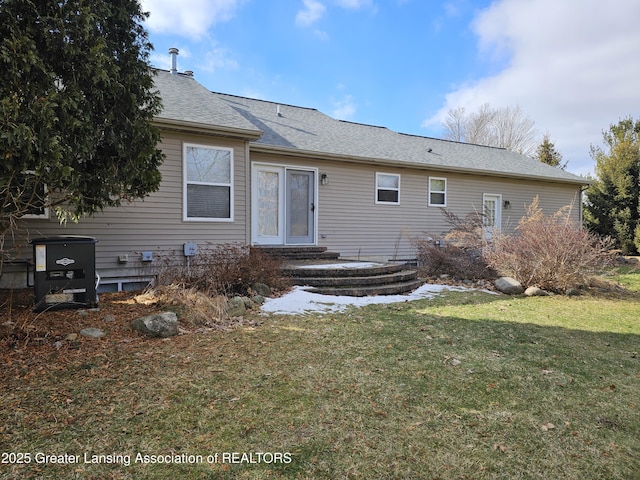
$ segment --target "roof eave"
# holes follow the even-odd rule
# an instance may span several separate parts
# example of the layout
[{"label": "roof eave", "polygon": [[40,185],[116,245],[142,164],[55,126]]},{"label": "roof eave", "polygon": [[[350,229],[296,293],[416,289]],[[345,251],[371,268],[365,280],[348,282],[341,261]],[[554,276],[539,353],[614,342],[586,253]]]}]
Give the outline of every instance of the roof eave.
[{"label": "roof eave", "polygon": [[226,137],[237,138],[252,141],[259,139],[264,133],[259,130],[246,129],[233,127],[228,127],[216,125],[214,126],[209,124],[171,119],[172,118],[155,117],[151,123],[164,130],[204,135],[221,135]]},{"label": "roof eave", "polygon": [[444,172],[472,174],[504,178],[522,179],[549,182],[582,185],[588,185],[592,183],[589,179],[580,177],[573,179],[535,175],[521,174],[506,172],[495,171],[429,164],[412,163],[394,160],[355,156],[322,152],[301,150],[299,149],[255,143],[251,143],[250,146],[251,151],[266,153],[276,153],[281,155],[330,160],[343,161],[380,165],[393,166],[405,168],[414,168],[424,170],[436,170]]}]

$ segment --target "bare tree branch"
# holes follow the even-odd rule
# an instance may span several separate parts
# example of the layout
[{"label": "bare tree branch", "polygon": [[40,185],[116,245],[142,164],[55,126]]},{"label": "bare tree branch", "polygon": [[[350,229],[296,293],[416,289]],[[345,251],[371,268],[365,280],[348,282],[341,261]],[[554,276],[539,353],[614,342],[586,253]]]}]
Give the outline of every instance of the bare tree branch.
[{"label": "bare tree branch", "polygon": [[489,103],[484,103],[479,110],[466,115],[463,106],[448,111],[448,116],[443,123],[444,133],[444,138],[451,140],[503,148],[519,153],[530,156],[534,153],[537,146],[537,140],[538,133],[535,127],[535,122],[526,115],[519,106],[514,107],[492,108]]}]

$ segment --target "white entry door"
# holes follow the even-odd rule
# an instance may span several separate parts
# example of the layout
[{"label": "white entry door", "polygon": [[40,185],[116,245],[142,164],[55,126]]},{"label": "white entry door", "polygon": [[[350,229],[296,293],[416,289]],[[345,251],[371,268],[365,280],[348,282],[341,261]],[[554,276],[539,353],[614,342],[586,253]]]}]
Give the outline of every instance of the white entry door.
[{"label": "white entry door", "polygon": [[260,165],[253,168],[252,173],[252,229],[253,243],[271,245],[279,245],[284,244],[284,229],[282,224],[284,215],[284,202],[282,196],[284,188],[284,168]]},{"label": "white entry door", "polygon": [[494,233],[501,230],[502,217],[502,195],[498,194],[483,194],[483,221],[485,236],[485,238],[489,239],[493,238]]},{"label": "white entry door", "polygon": [[272,165],[264,165],[254,164],[252,168],[252,240],[253,244],[272,245],[302,245],[315,244],[316,238],[316,171]]}]

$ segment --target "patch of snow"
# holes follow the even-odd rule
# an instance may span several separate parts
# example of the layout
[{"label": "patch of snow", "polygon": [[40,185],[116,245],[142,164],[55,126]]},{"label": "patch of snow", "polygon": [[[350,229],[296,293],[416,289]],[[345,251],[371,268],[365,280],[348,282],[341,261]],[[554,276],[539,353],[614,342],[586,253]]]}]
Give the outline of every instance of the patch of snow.
[{"label": "patch of snow", "polygon": [[280,314],[335,313],[344,311],[347,307],[352,306],[360,307],[372,304],[383,304],[404,302],[414,300],[431,298],[445,291],[467,291],[476,289],[454,286],[426,284],[408,294],[394,295],[386,295],[359,297],[326,295],[309,292],[307,287],[296,286],[288,293],[278,298],[268,298],[262,306],[262,312]]}]

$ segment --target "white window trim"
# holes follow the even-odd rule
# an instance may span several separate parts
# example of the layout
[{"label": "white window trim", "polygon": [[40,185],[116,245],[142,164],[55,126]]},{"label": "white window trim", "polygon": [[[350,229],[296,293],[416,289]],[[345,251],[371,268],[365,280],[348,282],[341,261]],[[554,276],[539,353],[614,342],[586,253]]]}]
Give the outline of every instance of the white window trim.
[{"label": "white window trim", "polygon": [[[400,205],[401,174],[380,172],[376,172],[375,183],[375,187],[374,198],[375,204],[390,205]],[[378,180],[380,175],[393,176],[398,178],[398,188],[383,188],[379,187]],[[398,198],[397,202],[381,201],[378,200],[378,194],[379,190],[398,191]]]},{"label": "white window trim", "polygon": [[[25,214],[20,217],[22,219],[50,219],[50,210],[48,205],[43,208],[43,214]],[[22,173],[28,175],[35,175],[35,170],[27,170]],[[47,184],[44,182],[43,186],[45,193],[47,189]],[[47,194],[47,203],[49,200]]]},{"label": "white window trim", "polygon": [[[502,211],[503,207],[502,203],[503,199],[502,194],[487,193],[483,193],[482,207],[483,219],[483,228],[485,231],[485,238],[490,239],[492,238],[494,232],[500,232],[502,229]],[[485,222],[486,217],[485,214],[485,202],[487,197],[496,197],[495,223],[493,226],[487,226]]]},{"label": "white window trim", "polygon": [[[183,160],[182,164],[183,170],[183,221],[188,222],[225,222],[229,223],[234,221],[234,168],[235,164],[234,159],[234,152],[233,148],[202,144],[188,143],[183,143]],[[187,147],[203,148],[215,150],[221,150],[230,152],[230,184],[224,183],[218,183],[198,182],[188,181],[187,176]],[[187,184],[195,184],[215,186],[221,186],[230,187],[230,214],[229,218],[197,217],[189,217],[187,214],[188,210],[187,193]]]},{"label": "white window trim", "polygon": [[[447,178],[443,177],[431,177],[431,175],[428,179],[428,206],[440,207],[444,208],[447,207]],[[431,180],[443,180],[445,184],[444,187],[444,191],[432,190],[431,187]],[[432,203],[431,200],[431,193],[440,193],[444,194],[444,204]]]}]

